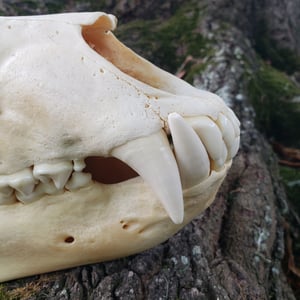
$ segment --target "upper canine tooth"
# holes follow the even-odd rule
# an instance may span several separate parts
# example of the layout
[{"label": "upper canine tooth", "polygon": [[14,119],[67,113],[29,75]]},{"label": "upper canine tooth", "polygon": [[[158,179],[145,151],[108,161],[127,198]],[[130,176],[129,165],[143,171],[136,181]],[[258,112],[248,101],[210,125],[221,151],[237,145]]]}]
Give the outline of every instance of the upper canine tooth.
[{"label": "upper canine tooth", "polygon": [[174,223],[178,224],[183,222],[184,212],[183,198],[179,172],[175,158],[172,152],[167,138],[163,130],[146,137],[142,137],[131,141],[116,148],[112,151],[112,155],[128,164],[133,169],[145,180],[153,190],[164,207],[170,217]]},{"label": "upper canine tooth", "polygon": [[221,132],[219,128],[210,118],[204,116],[195,117],[187,118],[186,121],[191,125],[198,135],[203,143],[212,161],[212,165],[211,168],[217,170],[223,167],[227,157],[227,149],[222,136]]},{"label": "upper canine tooth", "polygon": [[51,164],[47,163],[36,165],[34,166],[33,171],[33,175],[42,182],[47,183],[51,178],[56,188],[59,190],[63,188],[67,182],[73,170],[73,165],[71,161],[64,161],[59,163]]},{"label": "upper canine tooth", "polygon": [[28,195],[32,193],[34,189],[36,183],[36,179],[33,177],[32,170],[31,168],[27,168],[23,170],[8,176],[8,182],[9,186],[13,188],[20,194]]},{"label": "upper canine tooth", "polygon": [[175,113],[171,113],[168,117],[168,122],[172,136],[176,158],[179,167],[183,188],[188,188],[197,184],[209,176],[210,168],[210,163],[208,155],[204,146],[201,140],[194,130],[179,114]]}]

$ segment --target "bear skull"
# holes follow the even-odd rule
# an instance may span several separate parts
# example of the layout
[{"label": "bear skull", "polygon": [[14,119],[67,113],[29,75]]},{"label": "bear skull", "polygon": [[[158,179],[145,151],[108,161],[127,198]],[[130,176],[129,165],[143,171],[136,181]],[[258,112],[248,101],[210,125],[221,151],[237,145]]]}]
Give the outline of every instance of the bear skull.
[{"label": "bear skull", "polygon": [[116,26],[116,17],[100,12],[20,17],[0,17],[0,142],[0,282],[26,276],[115,258],[139,252],[163,242],[211,204],[221,183],[225,177],[239,146],[239,123],[234,114],[218,96],[195,88],[176,77],[158,68],[123,45],[111,32]]}]

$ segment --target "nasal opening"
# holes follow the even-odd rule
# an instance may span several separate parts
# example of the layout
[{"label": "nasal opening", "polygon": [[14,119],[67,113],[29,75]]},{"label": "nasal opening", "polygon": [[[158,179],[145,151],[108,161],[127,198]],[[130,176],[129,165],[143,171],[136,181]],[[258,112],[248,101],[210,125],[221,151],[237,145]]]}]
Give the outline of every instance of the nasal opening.
[{"label": "nasal opening", "polygon": [[106,21],[105,17],[101,17],[95,24],[82,26],[82,36],[88,45],[99,54],[123,72],[132,77],[155,88],[161,88],[161,79],[154,66],[149,62],[138,55],[133,51],[118,40],[111,31],[107,29]]},{"label": "nasal opening", "polygon": [[113,184],[122,182],[138,176],[140,175],[137,173],[125,163],[118,159],[113,157],[89,157],[85,159],[86,167],[83,171],[92,174],[92,179],[98,182],[106,184]]}]

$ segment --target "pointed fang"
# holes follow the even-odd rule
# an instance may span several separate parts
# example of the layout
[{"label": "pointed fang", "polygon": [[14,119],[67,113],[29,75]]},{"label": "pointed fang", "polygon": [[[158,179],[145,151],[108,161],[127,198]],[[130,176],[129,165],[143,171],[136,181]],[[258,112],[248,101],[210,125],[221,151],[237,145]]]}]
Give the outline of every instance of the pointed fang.
[{"label": "pointed fang", "polygon": [[149,185],[160,200],[171,219],[175,224],[179,224],[183,222],[184,212],[183,198],[180,177],[176,161],[171,149],[167,138],[163,130],[146,137],[138,138],[116,148],[112,151],[112,155],[123,161],[136,171]]}]

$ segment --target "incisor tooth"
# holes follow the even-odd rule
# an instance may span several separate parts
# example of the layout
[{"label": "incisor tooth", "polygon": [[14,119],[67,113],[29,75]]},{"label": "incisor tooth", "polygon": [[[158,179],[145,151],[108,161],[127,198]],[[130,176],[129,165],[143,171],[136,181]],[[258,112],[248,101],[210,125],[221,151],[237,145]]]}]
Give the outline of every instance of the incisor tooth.
[{"label": "incisor tooth", "polygon": [[70,191],[74,190],[87,186],[88,184],[91,180],[91,174],[87,173],[77,172],[73,172],[73,173],[70,180],[68,181],[66,185],[66,189],[70,190]]},{"label": "incisor tooth", "polygon": [[232,147],[234,146],[235,138],[235,131],[231,121],[224,115],[222,114],[220,114],[216,122],[222,132],[224,141],[227,147],[228,154],[228,158],[230,159],[235,155],[234,152],[236,147]]},{"label": "incisor tooth", "polygon": [[162,130],[150,136],[138,138],[116,148],[112,151],[112,155],[128,164],[131,168],[135,170],[153,190],[164,207],[170,217],[175,224],[183,223],[184,211],[182,191],[179,172],[175,158],[172,152],[167,138],[163,130]]},{"label": "incisor tooth", "polygon": [[197,184],[209,176],[210,168],[210,163],[208,155],[204,146],[202,142],[199,137],[194,130],[179,114],[175,113],[171,113],[168,117],[168,122],[172,136],[176,158],[178,165],[181,177],[182,184],[183,188],[188,188]]},{"label": "incisor tooth", "polygon": [[234,157],[237,153],[239,148],[240,142],[240,136],[239,136],[235,138],[234,143],[232,147],[231,154],[232,152],[232,157]]},{"label": "incisor tooth", "polygon": [[35,165],[33,169],[33,175],[42,182],[45,183],[49,182],[49,179],[53,179],[52,180],[55,186],[58,190],[60,190],[64,187],[68,180],[73,170],[73,165],[71,161],[65,161],[61,162],[52,164],[45,163],[43,164]]},{"label": "incisor tooth", "polygon": [[240,122],[239,120],[233,111],[228,107],[228,111],[227,112],[234,128],[235,134],[236,137],[240,135]]},{"label": "incisor tooth", "polygon": [[205,147],[212,161],[211,169],[218,170],[223,167],[227,157],[227,149],[222,136],[220,130],[216,124],[209,118],[204,116],[198,117],[193,117],[185,119],[193,128],[199,136]]}]

